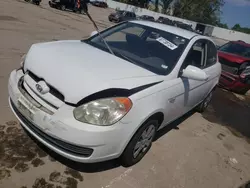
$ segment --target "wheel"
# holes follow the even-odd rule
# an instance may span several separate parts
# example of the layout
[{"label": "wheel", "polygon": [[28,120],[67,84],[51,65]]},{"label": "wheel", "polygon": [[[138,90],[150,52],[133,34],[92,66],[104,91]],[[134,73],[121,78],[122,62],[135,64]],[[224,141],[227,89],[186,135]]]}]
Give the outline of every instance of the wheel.
[{"label": "wheel", "polygon": [[65,11],[66,9],[65,5],[61,5],[60,8],[62,11]]},{"label": "wheel", "polygon": [[38,2],[34,3],[38,6],[40,5],[40,2]]},{"label": "wheel", "polygon": [[157,120],[149,120],[142,125],[132,138],[125,149],[120,159],[123,166],[128,167],[133,165],[140,161],[143,158],[150,148],[155,135],[159,124]]},{"label": "wheel", "polygon": [[209,104],[211,100],[213,95],[213,91],[211,91],[203,101],[197,106],[196,110],[201,113],[205,111]]}]

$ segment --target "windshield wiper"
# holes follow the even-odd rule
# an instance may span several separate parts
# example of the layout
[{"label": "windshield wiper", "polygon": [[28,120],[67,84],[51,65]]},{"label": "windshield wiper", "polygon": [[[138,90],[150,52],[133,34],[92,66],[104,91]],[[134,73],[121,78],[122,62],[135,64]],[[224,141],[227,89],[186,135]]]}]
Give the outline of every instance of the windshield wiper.
[{"label": "windshield wiper", "polygon": [[90,20],[93,24],[95,28],[98,33],[99,36],[104,43],[107,48],[112,55],[114,55],[114,53],[109,46],[105,40],[102,36],[95,22],[92,18],[88,12],[87,3],[84,3],[84,7],[83,5],[86,14]]},{"label": "windshield wiper", "polygon": [[138,64],[130,58],[123,54],[123,53],[116,51],[115,53],[117,54],[128,61],[134,64]]}]

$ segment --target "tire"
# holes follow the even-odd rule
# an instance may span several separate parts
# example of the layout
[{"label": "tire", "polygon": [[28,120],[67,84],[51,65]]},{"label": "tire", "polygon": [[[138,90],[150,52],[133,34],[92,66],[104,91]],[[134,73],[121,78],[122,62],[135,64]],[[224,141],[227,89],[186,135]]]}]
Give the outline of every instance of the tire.
[{"label": "tire", "polygon": [[203,113],[207,108],[211,100],[213,95],[213,91],[211,91],[206,97],[196,108],[197,111],[201,113]]},{"label": "tire", "polygon": [[60,8],[62,11],[65,11],[66,9],[65,5],[61,5]]},{"label": "tire", "polygon": [[[121,163],[124,167],[128,167],[133,165],[140,161],[150,149],[156,133],[159,124],[157,120],[149,120],[144,123],[134,135],[126,147],[123,153],[120,158],[121,159]],[[147,135],[147,131],[149,131],[148,133]],[[144,136],[144,140],[143,138]]]}]

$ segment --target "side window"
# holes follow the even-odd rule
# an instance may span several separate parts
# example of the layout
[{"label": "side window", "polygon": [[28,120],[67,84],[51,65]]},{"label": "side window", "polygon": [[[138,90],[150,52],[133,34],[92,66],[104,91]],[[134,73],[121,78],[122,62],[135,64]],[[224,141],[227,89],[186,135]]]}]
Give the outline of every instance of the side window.
[{"label": "side window", "polygon": [[192,65],[197,67],[199,68],[203,68],[204,64],[205,50],[206,41],[202,40],[198,40],[200,41],[195,42],[193,46],[191,48],[185,60],[184,61],[181,69],[185,69],[188,65]]},{"label": "side window", "polygon": [[207,55],[205,67],[208,67],[214,65],[217,61],[217,50],[214,44],[210,41],[208,41],[207,46]]}]

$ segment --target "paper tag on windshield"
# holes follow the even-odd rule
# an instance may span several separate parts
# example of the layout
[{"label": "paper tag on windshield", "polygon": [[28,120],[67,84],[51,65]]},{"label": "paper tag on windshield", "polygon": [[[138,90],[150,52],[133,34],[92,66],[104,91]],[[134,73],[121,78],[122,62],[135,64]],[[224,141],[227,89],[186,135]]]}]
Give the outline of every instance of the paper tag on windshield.
[{"label": "paper tag on windshield", "polygon": [[175,48],[179,47],[169,41],[162,37],[157,38],[156,40],[165,46],[172,50],[177,49]]}]

